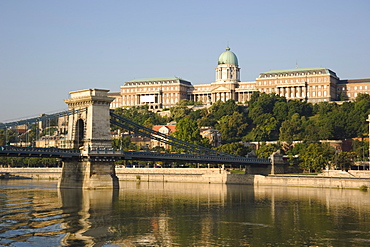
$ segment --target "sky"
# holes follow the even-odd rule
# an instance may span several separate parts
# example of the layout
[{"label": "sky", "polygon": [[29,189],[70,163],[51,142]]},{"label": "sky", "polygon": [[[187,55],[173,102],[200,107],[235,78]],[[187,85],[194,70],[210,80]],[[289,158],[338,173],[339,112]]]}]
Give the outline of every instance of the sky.
[{"label": "sky", "polygon": [[191,81],[194,85],[214,82],[218,58],[228,45],[237,56],[241,73],[241,81],[254,81],[260,73],[270,70],[315,67],[324,67],[335,71],[341,79],[370,78],[370,0],[312,0],[308,1],[286,0],[235,0],[231,1],[209,0],[188,0],[184,1],[170,0],[138,0],[134,1],[114,0],[65,0],[61,1],[31,0],[0,0],[0,122],[7,122],[36,116],[43,113],[53,113],[68,109],[63,100],[68,98],[70,91],[92,88],[108,89],[112,92],[118,92],[123,82],[135,79],[176,76]]}]

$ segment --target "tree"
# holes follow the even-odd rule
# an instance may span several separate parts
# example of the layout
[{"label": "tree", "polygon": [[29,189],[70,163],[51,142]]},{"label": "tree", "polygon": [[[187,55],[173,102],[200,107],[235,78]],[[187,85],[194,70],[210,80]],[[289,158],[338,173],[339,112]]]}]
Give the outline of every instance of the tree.
[{"label": "tree", "polygon": [[[116,114],[124,117],[136,123],[150,127],[154,125],[161,125],[167,123],[167,119],[149,110],[149,107],[146,105],[142,105],[144,106],[132,107],[127,109],[125,108],[116,108],[114,112]],[[119,127],[112,126],[113,131]]]},{"label": "tree", "polygon": [[348,171],[350,167],[353,163],[356,156],[356,153],[354,152],[341,152],[337,155],[336,160],[336,164],[340,169],[344,171]]},{"label": "tree", "polygon": [[288,104],[285,102],[276,102],[273,109],[273,113],[276,119],[281,122],[287,119],[288,119]]},{"label": "tree", "polygon": [[245,134],[248,124],[245,122],[243,114],[236,112],[235,112],[231,115],[227,115],[222,117],[216,127],[221,133],[221,135],[222,141],[229,142],[233,141],[240,140],[243,135]]},{"label": "tree", "polygon": [[275,144],[267,144],[269,145],[263,144],[257,151],[256,149],[256,153],[259,159],[260,158],[267,158],[271,156],[271,154],[275,152],[280,149],[280,146]]},{"label": "tree", "polygon": [[254,128],[242,139],[246,141],[250,140],[260,142],[270,140],[276,140],[278,135],[278,123],[276,119],[270,114],[264,114],[264,117],[262,117],[263,121],[261,119],[261,123],[257,124],[255,128]]},{"label": "tree", "polygon": [[208,139],[204,139],[200,134],[200,130],[198,127],[196,122],[188,117],[186,117],[182,119],[176,124],[176,130],[173,134],[173,136],[181,140],[189,142],[194,144],[206,146],[210,144],[209,143]]},{"label": "tree", "polygon": [[186,116],[191,112],[191,109],[189,108],[185,105],[178,105],[180,106],[175,106],[170,108],[170,115],[171,119],[177,122],[182,119]]},{"label": "tree", "polygon": [[252,147],[246,147],[243,145],[237,142],[231,142],[233,143],[228,143],[220,146],[216,148],[216,150],[227,153],[237,155],[244,156],[248,154],[248,153],[252,151]]},{"label": "tree", "polygon": [[235,112],[243,113],[242,108],[241,106],[238,106],[234,100],[227,100],[226,102],[218,101],[209,108],[210,112],[213,116],[215,120],[219,120],[224,116],[228,115],[232,115]]},{"label": "tree", "polygon": [[301,162],[300,165],[301,168],[307,171],[314,171],[319,172],[327,166],[329,165],[329,161],[332,160],[333,156],[335,152],[334,148],[332,147],[327,143],[310,143],[307,148],[301,150],[301,153],[299,154]]},{"label": "tree", "polygon": [[130,150],[138,150],[140,149],[136,144],[131,142],[131,136],[124,136],[124,137],[112,140],[112,145],[114,149],[119,150],[129,151]]}]

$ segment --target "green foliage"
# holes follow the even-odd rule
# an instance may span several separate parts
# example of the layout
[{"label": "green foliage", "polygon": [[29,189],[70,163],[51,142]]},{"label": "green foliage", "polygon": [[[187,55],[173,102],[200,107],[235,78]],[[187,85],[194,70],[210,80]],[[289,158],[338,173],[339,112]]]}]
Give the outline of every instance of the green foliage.
[{"label": "green foliage", "polygon": [[231,143],[223,144],[216,148],[216,150],[218,150],[222,152],[228,153],[236,155],[244,156],[248,154],[248,153],[252,151],[252,147],[246,147],[243,145],[237,142],[233,142]]},{"label": "green foliage", "polygon": [[367,161],[369,156],[369,143],[370,142],[366,141],[353,140],[352,142],[351,151],[355,153],[357,161]]},{"label": "green foliage", "polygon": [[280,149],[280,146],[275,144],[267,144],[269,145],[263,144],[257,151],[256,149],[256,153],[259,159],[260,158],[267,158],[271,156],[271,154],[275,152]]},{"label": "green foliage", "polygon": [[243,113],[243,107],[236,104],[237,103],[233,100],[229,100],[225,102],[219,101],[215,102],[210,108],[209,110],[215,120],[219,120],[224,116],[231,115],[235,112]]},{"label": "green foliage", "polygon": [[123,138],[115,139],[112,140],[112,145],[114,149],[119,150],[129,151],[130,150],[134,150],[136,151],[140,149],[136,144],[131,142],[131,136],[124,136]]},{"label": "green foliage", "polygon": [[299,134],[301,133],[302,123],[305,120],[303,116],[302,119],[298,113],[294,113],[291,117],[290,119],[285,120],[282,124],[280,128],[280,132],[279,139],[280,141],[284,141],[291,145],[295,140],[299,140],[301,136]]},{"label": "green foliage", "polygon": [[362,187],[361,185],[359,189],[362,191],[367,192],[368,188],[366,185],[362,185]]},{"label": "green foliage", "polygon": [[176,124],[176,130],[173,134],[173,136],[181,140],[182,140],[199,145],[205,146],[209,146],[209,142],[207,138],[204,139],[200,134],[200,130],[198,127],[196,122],[190,118],[186,117],[182,119]]},{"label": "green foliage", "polygon": [[248,125],[245,120],[245,119],[242,113],[235,112],[231,114],[233,115],[226,115],[222,117],[220,119],[218,124],[216,124],[216,128],[221,131],[221,137],[223,142],[229,142],[241,140],[242,136],[246,134],[246,130]]},{"label": "green foliage", "polygon": [[52,126],[54,127],[49,127],[44,129],[41,134],[40,136],[50,135],[50,136],[54,135],[55,131],[59,130],[58,129],[58,127]]},{"label": "green foliage", "polygon": [[335,159],[336,167],[339,168],[344,171],[345,169],[345,171],[349,170],[350,167],[353,163],[356,156],[357,155],[353,152],[340,152],[336,157]]},{"label": "green foliage", "polygon": [[[135,107],[127,108],[119,108],[115,109],[114,113],[129,119],[132,121],[150,128],[154,125],[159,125],[166,124],[168,119],[165,118],[160,116],[160,115],[150,111],[147,105]],[[117,127],[113,126],[112,127],[113,130],[117,129]]]},{"label": "green foliage", "polygon": [[180,106],[171,107],[170,110],[170,116],[171,120],[178,122],[178,121],[182,119],[186,116],[191,112],[191,109],[189,108],[185,105],[178,105]]},{"label": "green foliage", "polygon": [[319,172],[324,168],[329,165],[329,163],[333,158],[333,156],[335,152],[334,148],[332,147],[327,143],[310,143],[306,148],[302,149],[299,155],[300,155],[300,159],[302,162],[300,163],[300,167],[305,170],[309,172],[313,170],[314,171]]}]

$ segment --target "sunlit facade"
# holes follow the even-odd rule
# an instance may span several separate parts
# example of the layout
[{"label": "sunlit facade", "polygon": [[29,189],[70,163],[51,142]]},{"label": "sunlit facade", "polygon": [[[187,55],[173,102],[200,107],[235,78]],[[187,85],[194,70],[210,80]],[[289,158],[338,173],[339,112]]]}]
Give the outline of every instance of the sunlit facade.
[{"label": "sunlit facade", "polygon": [[124,107],[129,107],[143,105],[148,105],[150,109],[157,110],[168,108],[176,105],[180,100],[185,99],[200,102],[204,105],[211,105],[218,101],[225,101],[232,99],[240,103],[244,103],[250,100],[252,94],[257,91],[267,93],[273,93],[285,97],[289,100],[300,100],[314,103],[335,101],[342,100],[354,100],[359,93],[369,94],[370,90],[370,78],[362,79],[357,79],[341,80],[334,71],[323,67],[303,68],[298,68],[282,70],[271,70],[260,74],[255,81],[242,82],[240,79],[240,70],[237,57],[228,47],[219,57],[217,66],[215,70],[215,81],[209,84],[192,85],[189,81],[176,77],[137,79],[125,82],[119,93],[111,93],[110,96],[115,98],[111,105],[111,108]]}]

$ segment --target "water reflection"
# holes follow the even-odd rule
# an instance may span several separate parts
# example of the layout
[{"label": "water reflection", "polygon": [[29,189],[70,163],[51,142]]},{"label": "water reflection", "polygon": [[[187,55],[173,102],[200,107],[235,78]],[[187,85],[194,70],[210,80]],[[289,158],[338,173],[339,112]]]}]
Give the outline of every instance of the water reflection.
[{"label": "water reflection", "polygon": [[216,184],[121,182],[120,191],[82,190],[67,189],[57,190],[54,185],[16,182],[5,184],[0,181],[0,245],[71,246],[365,246],[370,244],[370,201],[369,192],[354,190],[285,187],[251,186]]},{"label": "water reflection", "polygon": [[118,190],[92,190],[70,189],[60,189],[59,194],[62,204],[62,208],[64,216],[64,221],[61,227],[66,229],[66,233],[61,242],[63,246],[74,246],[78,245],[89,246],[102,245],[113,236],[112,232],[110,230],[113,215],[113,203],[118,199]]}]

